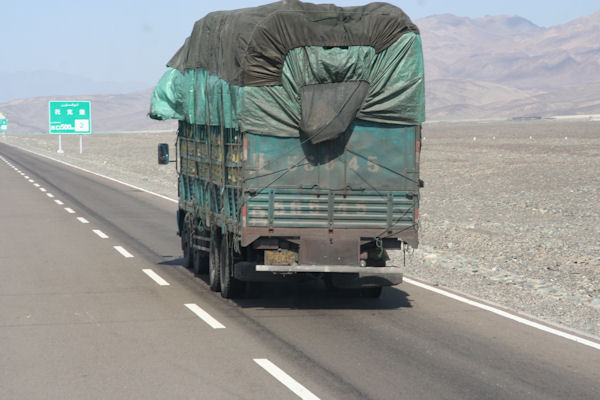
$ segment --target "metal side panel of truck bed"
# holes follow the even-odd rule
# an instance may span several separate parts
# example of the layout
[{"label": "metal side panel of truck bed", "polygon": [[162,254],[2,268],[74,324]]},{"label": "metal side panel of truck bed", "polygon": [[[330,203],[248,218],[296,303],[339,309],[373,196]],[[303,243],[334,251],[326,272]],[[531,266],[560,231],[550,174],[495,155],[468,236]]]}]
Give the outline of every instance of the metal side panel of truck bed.
[{"label": "metal side panel of truck bed", "polygon": [[247,134],[244,140],[246,153],[244,199],[244,227],[242,231],[242,244],[247,245],[260,236],[288,236],[305,232],[316,239],[357,237],[372,238],[399,238],[415,247],[418,243],[416,222],[419,204],[419,174],[420,128],[416,126],[370,124],[357,122],[353,124],[346,134],[335,140],[314,145],[302,138],[285,138]]}]

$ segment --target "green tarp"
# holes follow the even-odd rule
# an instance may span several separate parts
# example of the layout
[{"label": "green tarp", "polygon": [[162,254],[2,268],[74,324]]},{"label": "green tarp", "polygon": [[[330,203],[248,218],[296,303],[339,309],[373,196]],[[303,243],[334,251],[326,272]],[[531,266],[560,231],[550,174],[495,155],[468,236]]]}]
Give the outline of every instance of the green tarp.
[{"label": "green tarp", "polygon": [[[220,48],[214,44],[214,30],[204,43],[195,33],[183,47],[191,57],[185,58],[181,49],[171,61],[177,68],[169,67],[157,85],[153,94],[149,116],[156,119],[180,119],[195,124],[222,126],[257,134],[287,137],[298,137],[302,115],[301,88],[311,85],[361,81],[369,84],[367,96],[356,114],[357,119],[370,122],[406,125],[418,125],[424,121],[424,86],[422,48],[418,31],[401,10],[392,6],[380,3],[363,7],[352,7],[345,9],[330,6],[320,6],[292,1],[293,5],[310,9],[305,30],[317,24],[318,10],[323,7],[323,22],[316,39],[314,33],[304,35],[304,45],[286,50],[276,81],[265,72],[263,85],[241,85],[241,76],[250,76],[255,69],[244,70],[238,63],[241,51],[233,51],[233,66],[220,68],[199,63],[200,55],[211,49]],[[357,30],[357,26],[374,27],[378,17],[382,20],[383,29],[347,37],[347,41],[374,36],[370,44],[322,45],[326,31],[338,32],[348,25],[347,31]],[[259,7],[250,9],[251,21],[256,23]],[[194,32],[203,32],[203,24],[199,21],[194,28]],[[240,21],[242,10],[233,12],[234,20]],[[270,11],[281,3],[261,7]],[[331,19],[337,9],[339,16],[334,24]],[[194,53],[190,50],[193,43],[200,48]],[[302,24],[296,24],[298,29],[291,29],[295,33],[301,31]],[[220,62],[226,64],[227,56],[221,56]],[[309,45],[311,38],[321,45]],[[246,42],[251,43],[257,38],[247,37]],[[348,14],[356,18],[344,22]],[[222,35],[224,43],[229,40],[226,35]],[[295,15],[302,14],[300,9]]]}]

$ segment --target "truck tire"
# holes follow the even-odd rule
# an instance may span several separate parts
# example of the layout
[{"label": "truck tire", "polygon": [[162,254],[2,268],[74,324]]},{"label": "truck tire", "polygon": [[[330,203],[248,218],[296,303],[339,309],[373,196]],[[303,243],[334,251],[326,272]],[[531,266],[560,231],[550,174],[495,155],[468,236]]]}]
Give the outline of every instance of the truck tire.
[{"label": "truck tire", "polygon": [[230,235],[223,235],[221,242],[221,255],[220,253],[221,261],[220,277],[221,285],[221,297],[230,299],[240,297],[244,290],[244,282],[238,280],[233,277],[233,268],[235,260],[233,246]]},{"label": "truck tire", "polygon": [[192,266],[192,253],[190,228],[189,224],[185,220],[182,228],[181,239],[181,245],[183,253],[183,266],[188,269]]},{"label": "truck tire", "polygon": [[220,267],[221,263],[220,258],[220,251],[221,239],[219,231],[217,229],[213,229],[211,235],[210,249],[209,258],[209,286],[212,291],[217,292],[221,289],[220,276]]},{"label": "truck tire", "polygon": [[209,256],[206,252],[199,250],[193,250],[193,271],[196,276],[199,275],[207,274],[209,270]]}]

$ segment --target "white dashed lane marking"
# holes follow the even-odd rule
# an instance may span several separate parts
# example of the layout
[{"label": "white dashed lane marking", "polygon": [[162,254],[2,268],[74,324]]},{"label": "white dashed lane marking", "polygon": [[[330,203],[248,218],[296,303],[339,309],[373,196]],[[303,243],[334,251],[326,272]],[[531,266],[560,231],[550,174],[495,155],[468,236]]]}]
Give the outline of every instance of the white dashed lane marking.
[{"label": "white dashed lane marking", "polygon": [[143,272],[156,282],[158,285],[163,286],[169,286],[170,284],[151,269],[143,269]]},{"label": "white dashed lane marking", "polygon": [[122,247],[120,246],[113,246],[113,248],[119,252],[122,255],[126,258],[133,258],[134,256]]},{"label": "white dashed lane marking", "polygon": [[60,200],[54,200],[56,204],[60,205],[64,205],[64,203]]},{"label": "white dashed lane marking", "polygon": [[254,361],[264,369],[276,379],[299,397],[304,400],[319,400],[319,398],[311,392],[305,387],[274,364],[267,359],[254,359]]},{"label": "white dashed lane marking", "polygon": [[209,314],[196,304],[185,304],[186,307],[200,318],[206,323],[214,329],[223,329],[226,327],[223,325]]},{"label": "white dashed lane marking", "polygon": [[54,195],[50,193],[46,193],[47,197],[52,198],[56,197]]},{"label": "white dashed lane marking", "polygon": [[89,221],[82,217],[78,217],[77,220],[83,224],[88,224],[89,222]]},{"label": "white dashed lane marking", "polygon": [[65,209],[65,211],[66,211],[70,214],[74,214],[75,212],[74,210],[68,207],[67,207],[63,209]]},{"label": "white dashed lane marking", "polygon": [[98,236],[103,239],[106,239],[110,237],[104,233],[100,230],[96,229],[94,229],[93,232]]}]

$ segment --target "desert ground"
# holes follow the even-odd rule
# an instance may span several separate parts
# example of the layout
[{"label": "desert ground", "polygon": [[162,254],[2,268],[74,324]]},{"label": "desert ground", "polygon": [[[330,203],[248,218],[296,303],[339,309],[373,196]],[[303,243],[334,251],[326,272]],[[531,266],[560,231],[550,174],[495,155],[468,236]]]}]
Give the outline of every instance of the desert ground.
[{"label": "desert ground", "polygon": [[[423,145],[421,159],[421,177],[425,182],[420,205],[420,247],[405,254],[391,253],[391,264],[404,266],[405,275],[491,302],[510,309],[600,337],[600,121],[582,121],[536,120],[532,121],[483,121],[426,123],[423,128]],[[40,153],[175,199],[177,192],[175,162],[166,167],[157,165],[157,144],[163,142],[171,144],[173,160],[176,135],[174,131],[158,133],[94,134],[83,137],[83,152],[79,154],[79,136],[62,136],[63,154],[58,154],[58,136],[45,134],[0,134],[0,141]]]}]

